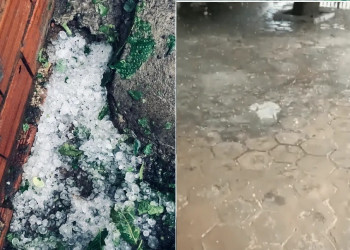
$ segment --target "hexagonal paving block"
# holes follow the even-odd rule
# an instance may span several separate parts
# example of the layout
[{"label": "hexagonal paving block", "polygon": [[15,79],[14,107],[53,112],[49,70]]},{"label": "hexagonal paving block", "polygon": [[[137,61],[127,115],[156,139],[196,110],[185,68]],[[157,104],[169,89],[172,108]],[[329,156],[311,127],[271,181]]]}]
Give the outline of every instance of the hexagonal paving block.
[{"label": "hexagonal paving block", "polygon": [[350,132],[350,119],[339,118],[334,120],[331,123],[332,128],[336,131],[343,132]]},{"label": "hexagonal paving block", "polygon": [[226,159],[232,159],[232,160],[236,158],[242,154],[246,151],[245,147],[241,144],[236,142],[222,142],[217,144],[212,147],[215,157],[215,158]]},{"label": "hexagonal paving block", "polygon": [[302,135],[298,133],[288,132],[281,132],[275,135],[276,139],[280,144],[296,145],[301,141],[303,137]]},{"label": "hexagonal paving block", "polygon": [[267,152],[249,151],[251,152],[246,152],[245,154],[238,158],[238,161],[241,167],[245,169],[256,170],[262,170],[268,168],[271,161],[271,160]]},{"label": "hexagonal paving block", "polygon": [[305,176],[304,178],[300,179],[295,182],[294,187],[297,192],[300,196],[301,197],[303,197],[307,199],[313,199],[313,202],[318,201],[318,202],[322,202],[324,200],[328,199],[333,195],[334,195],[337,189],[334,186],[329,179],[322,179],[309,176]]},{"label": "hexagonal paving block", "polygon": [[275,162],[282,162],[294,164],[297,160],[303,156],[303,152],[300,148],[296,146],[284,145],[280,145],[270,151],[270,154]]},{"label": "hexagonal paving block", "polygon": [[297,162],[298,169],[299,169],[308,174],[312,176],[322,177],[326,177],[335,169],[335,165],[326,157],[322,157],[316,156],[306,155]]},{"label": "hexagonal paving block", "polygon": [[336,117],[346,118],[350,118],[350,107],[348,106],[336,106],[332,108],[331,107],[330,113]]},{"label": "hexagonal paving block", "polygon": [[334,227],[330,230],[330,233],[333,237],[335,242],[336,249],[342,250],[346,250],[350,249],[350,221],[348,220],[339,219],[336,223]]},{"label": "hexagonal paving block", "polygon": [[252,150],[263,151],[267,151],[272,148],[276,146],[277,144],[273,137],[271,137],[265,136],[267,137],[254,138],[250,138],[245,141],[247,147]]},{"label": "hexagonal paving block", "polygon": [[214,206],[208,203],[195,204],[191,204],[189,201],[189,204],[177,213],[177,229],[179,234],[184,234],[194,238],[200,239],[205,233],[216,225],[219,221],[216,210],[215,210]]},{"label": "hexagonal paving block", "polygon": [[299,250],[303,249],[314,250],[335,250],[335,249],[333,245],[327,237],[320,233],[313,233],[307,234],[295,233],[286,243],[284,246],[284,250]]},{"label": "hexagonal paving block", "polygon": [[346,150],[339,149],[341,150],[336,150],[336,151],[332,153],[330,157],[332,161],[336,164],[337,167],[349,169],[350,167],[350,150]]},{"label": "hexagonal paving block", "polygon": [[306,119],[298,117],[289,117],[282,119],[280,122],[283,128],[289,130],[295,131],[299,131],[299,130],[307,125],[307,123]]},{"label": "hexagonal paving block", "polygon": [[258,204],[258,203],[252,200],[247,200],[239,197],[236,199],[227,199],[218,204],[217,209],[217,213],[222,223],[232,224],[236,225],[240,225],[249,224],[250,220],[254,218],[254,217],[261,209]]},{"label": "hexagonal paving block", "polygon": [[203,243],[204,249],[246,249],[249,245],[250,239],[249,235],[240,228],[236,226],[224,224],[222,225],[217,225],[205,235],[202,241]]},{"label": "hexagonal paving block", "polygon": [[320,156],[324,156],[326,155],[335,149],[335,146],[330,140],[326,139],[309,139],[301,144],[301,146],[304,150],[307,153],[313,155]]},{"label": "hexagonal paving block", "polygon": [[[186,160],[189,164],[190,166],[195,167],[199,167],[205,162],[209,160],[214,158],[214,156],[211,151],[210,148],[202,147],[194,147],[189,149],[188,148],[188,152],[183,154],[187,154],[186,155]],[[182,156],[184,159],[184,155]]]},{"label": "hexagonal paving block", "polygon": [[288,214],[281,211],[279,212],[267,211],[263,211],[259,216],[253,223],[251,227],[252,227],[255,233],[258,243],[283,243],[293,232],[295,225],[295,221]]},{"label": "hexagonal paving block", "polygon": [[338,149],[343,150],[350,150],[350,132],[340,132],[336,131],[333,136],[333,140]]}]

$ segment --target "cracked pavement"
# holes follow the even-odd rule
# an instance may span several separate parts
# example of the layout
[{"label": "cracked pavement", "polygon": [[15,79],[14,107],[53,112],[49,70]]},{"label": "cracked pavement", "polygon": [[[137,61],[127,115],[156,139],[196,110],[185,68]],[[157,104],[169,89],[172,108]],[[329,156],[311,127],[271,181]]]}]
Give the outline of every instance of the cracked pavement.
[{"label": "cracked pavement", "polygon": [[[349,74],[350,56],[350,11],[338,10],[335,17],[325,25],[297,24],[286,22],[276,22],[272,20],[273,13],[289,5],[280,3],[228,3],[220,5],[209,5],[207,16],[203,15],[203,6],[194,9],[179,7],[177,49],[177,249],[256,249],[287,250],[291,249],[343,250],[350,249],[350,80]],[[263,124],[249,108],[250,104],[271,101],[282,107],[277,120],[274,124]]]}]

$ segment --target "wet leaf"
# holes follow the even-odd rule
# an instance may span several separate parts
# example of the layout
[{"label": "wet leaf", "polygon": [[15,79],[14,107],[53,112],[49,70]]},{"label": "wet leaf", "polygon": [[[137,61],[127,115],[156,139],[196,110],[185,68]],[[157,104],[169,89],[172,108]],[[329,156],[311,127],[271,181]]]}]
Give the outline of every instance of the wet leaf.
[{"label": "wet leaf", "polygon": [[121,236],[125,241],[133,246],[137,245],[140,239],[140,229],[136,226],[134,224],[135,215],[135,211],[133,207],[128,207],[123,210],[118,210],[116,211],[113,207],[111,211],[111,216],[112,220],[116,225],[121,234]]},{"label": "wet leaf", "polygon": [[72,32],[68,26],[67,23],[63,23],[62,26],[65,31],[66,32],[68,36],[72,36]]},{"label": "wet leaf", "polygon": [[36,74],[36,79],[42,79],[43,78],[43,74],[39,73]]},{"label": "wet leaf", "polygon": [[26,133],[29,129],[30,127],[28,123],[24,123],[22,126],[23,132],[25,132]]},{"label": "wet leaf", "polygon": [[102,120],[108,113],[109,110],[108,105],[107,103],[102,109],[98,115],[98,120]]},{"label": "wet leaf", "polygon": [[42,49],[41,48],[38,54],[38,59],[37,57],[38,62],[40,62],[45,68],[48,67],[49,63],[46,55],[44,55],[44,50]]},{"label": "wet leaf", "polygon": [[22,182],[22,184],[19,189],[21,193],[22,193],[27,190],[29,189],[30,182],[29,184],[29,182],[27,178],[24,182],[24,186]]},{"label": "wet leaf", "polygon": [[69,78],[70,77],[65,77],[65,78],[64,82],[67,83],[67,82]]},{"label": "wet leaf", "polygon": [[146,118],[142,118],[138,119],[138,124],[143,128],[146,135],[149,135],[151,133],[150,128],[149,120]]},{"label": "wet leaf", "polygon": [[170,122],[166,122],[165,127],[166,130],[168,130],[172,128],[173,124]]},{"label": "wet leaf", "polygon": [[175,40],[175,36],[173,35],[169,35],[168,39],[167,40],[168,50],[166,54],[168,55],[171,54],[171,53],[174,49],[176,45]]},{"label": "wet leaf", "polygon": [[100,15],[102,16],[106,16],[108,13],[109,9],[108,7],[103,5],[104,4],[98,3],[97,4],[98,10]]},{"label": "wet leaf", "polygon": [[45,184],[41,179],[42,178],[36,177],[35,177],[32,179],[34,186],[41,188],[42,188],[46,185]]},{"label": "wet leaf", "polygon": [[163,213],[164,211],[164,210],[163,206],[156,205],[152,205],[150,201],[141,201],[138,205],[138,211],[139,215],[144,214],[155,215],[159,215]]},{"label": "wet leaf", "polygon": [[140,169],[139,172],[139,178],[142,182],[143,178],[144,166],[144,164],[142,164]]},{"label": "wet leaf", "polygon": [[123,7],[125,11],[130,13],[131,12],[135,9],[136,5],[135,1],[133,0],[127,0],[124,5],[124,7]]},{"label": "wet leaf", "polygon": [[135,90],[129,90],[128,93],[132,98],[133,99],[137,101],[139,101],[142,97],[142,92]]},{"label": "wet leaf", "polygon": [[115,31],[115,26],[111,24],[107,24],[109,25],[104,25],[100,26],[99,31],[103,33],[107,38],[107,42],[113,43],[114,42],[117,40],[118,34],[116,30]]},{"label": "wet leaf", "polygon": [[134,154],[135,156],[138,155],[141,145],[141,142],[137,139],[135,139],[134,142],[134,148],[133,146],[134,150]]},{"label": "wet leaf", "polygon": [[89,55],[91,52],[91,50],[89,46],[87,45],[85,45],[84,48],[84,53],[85,55]]},{"label": "wet leaf", "polygon": [[83,151],[77,149],[76,146],[72,145],[68,143],[64,143],[58,150],[61,155],[63,155],[71,157],[80,157],[78,156],[82,155]]},{"label": "wet leaf", "polygon": [[108,235],[108,233],[107,229],[103,229],[105,230],[100,231],[96,236],[89,244],[87,248],[87,250],[103,250],[103,246],[105,246],[105,239]]},{"label": "wet leaf", "polygon": [[152,149],[153,145],[154,144],[150,143],[146,145],[143,151],[146,156],[153,154],[152,153]]}]

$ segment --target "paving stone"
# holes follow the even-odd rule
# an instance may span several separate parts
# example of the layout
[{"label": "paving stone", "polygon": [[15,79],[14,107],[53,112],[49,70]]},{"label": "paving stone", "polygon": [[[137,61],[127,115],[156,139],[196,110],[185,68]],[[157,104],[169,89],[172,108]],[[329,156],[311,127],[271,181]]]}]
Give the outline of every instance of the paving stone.
[{"label": "paving stone", "polygon": [[350,119],[347,119],[339,118],[332,121],[331,125],[334,130],[338,132],[350,132]]},{"label": "paving stone", "polygon": [[248,234],[243,231],[243,230],[236,226],[222,224],[224,225],[218,225],[213,228],[203,239],[203,245],[205,249],[246,249],[249,245],[250,238]]},{"label": "paving stone", "polygon": [[[191,238],[197,239],[202,237],[207,232],[217,224],[218,224],[219,220],[217,216],[217,213],[213,205],[207,203],[199,204],[192,204],[190,203],[184,208],[180,211],[182,212],[177,215],[177,231],[179,235],[183,234],[180,232],[186,232],[187,236]],[[188,230],[189,227],[192,230]]]},{"label": "paving stone", "polygon": [[212,147],[214,154],[216,159],[233,160],[235,159],[246,151],[245,147],[241,144],[236,142],[221,142]]},{"label": "paving stone", "polygon": [[316,156],[306,155],[297,162],[297,167],[304,172],[312,176],[322,177],[326,177],[329,176],[331,172],[335,170],[335,165],[326,157],[322,157]]},{"label": "paving stone", "polygon": [[324,236],[325,235],[319,233],[315,233],[305,234],[295,233],[286,243],[284,246],[284,250],[299,250],[303,249],[314,250],[335,250],[334,246],[333,245],[328,238]]},{"label": "paving stone", "polygon": [[330,112],[332,112],[330,113],[336,117],[345,118],[350,118],[350,107],[348,106],[336,106],[332,108],[331,108]]},{"label": "paving stone", "polygon": [[243,169],[260,170],[268,168],[271,162],[271,160],[267,152],[249,151],[251,152],[246,152],[245,154],[238,158],[238,161],[240,165]]},{"label": "paving stone", "polygon": [[343,149],[345,150],[340,149],[338,150],[337,150],[330,155],[331,160],[339,167],[342,168],[350,169],[350,150]]},{"label": "paving stone", "polygon": [[350,249],[350,221],[348,220],[338,219],[334,227],[330,230],[330,233],[334,239],[334,243],[336,247],[337,250],[346,250]]},{"label": "paving stone", "polygon": [[203,163],[208,161],[214,158],[214,156],[210,149],[211,148],[201,147],[195,147],[188,149],[188,153],[187,153],[189,165],[192,167],[200,167]]},{"label": "paving stone", "polygon": [[[336,190],[338,190],[334,186],[329,180],[325,178],[325,179],[316,178],[309,176],[305,176],[304,178],[300,179],[295,182],[294,187],[297,192],[301,197],[313,200],[313,201],[318,202],[322,202],[326,199],[335,194]],[[310,200],[308,202],[309,206],[310,204]]]},{"label": "paving stone", "polygon": [[243,226],[250,223],[250,222],[261,209],[256,201],[243,199],[241,196],[233,200],[228,197],[228,198],[224,200],[219,204],[217,206],[217,213],[219,218],[222,223],[225,223],[235,225]]},{"label": "paving stone", "polygon": [[252,150],[263,151],[267,151],[277,145],[277,143],[274,139],[274,138],[266,136],[267,137],[253,138],[247,139],[246,142],[245,141],[247,147]]},{"label": "paving stone", "polygon": [[339,131],[335,132],[333,136],[333,140],[336,146],[339,150],[350,150],[350,132],[337,132]]},{"label": "paving stone", "polygon": [[252,227],[255,233],[258,243],[282,243],[293,233],[295,225],[295,219],[288,213],[283,212],[263,211],[259,216],[253,223],[251,227]]},{"label": "paving stone", "polygon": [[275,162],[281,162],[294,164],[297,160],[303,156],[303,152],[300,148],[296,146],[284,145],[280,145],[270,151],[270,154]]},{"label": "paving stone", "polygon": [[327,139],[309,139],[301,144],[301,146],[304,150],[307,153],[312,155],[323,156],[324,156],[333,151],[335,148],[334,144],[329,140]]},{"label": "paving stone", "polygon": [[284,129],[295,131],[301,131],[299,130],[307,125],[307,122],[304,118],[288,117],[281,120],[280,123]]},{"label": "paving stone", "polygon": [[303,137],[302,135],[298,133],[288,132],[281,132],[277,134],[276,133],[275,139],[281,144],[296,145],[301,141]]}]

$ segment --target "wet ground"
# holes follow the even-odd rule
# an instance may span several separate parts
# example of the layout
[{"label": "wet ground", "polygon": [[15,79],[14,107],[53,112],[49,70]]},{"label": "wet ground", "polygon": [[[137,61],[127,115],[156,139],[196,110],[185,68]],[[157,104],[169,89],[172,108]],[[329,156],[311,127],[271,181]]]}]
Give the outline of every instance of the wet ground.
[{"label": "wet ground", "polygon": [[[349,75],[350,55],[350,12],[345,10],[338,11],[335,18],[325,23],[316,25],[305,23],[277,22],[271,20],[275,12],[292,5],[283,3],[226,3],[190,8],[184,4],[178,10],[177,37],[177,162],[177,245],[178,249],[326,249],[350,249],[350,79]],[[282,108],[275,122],[263,122],[249,108],[253,103],[274,102]]]}]

